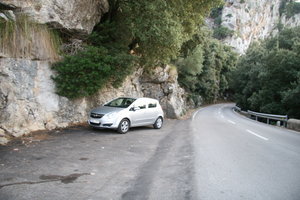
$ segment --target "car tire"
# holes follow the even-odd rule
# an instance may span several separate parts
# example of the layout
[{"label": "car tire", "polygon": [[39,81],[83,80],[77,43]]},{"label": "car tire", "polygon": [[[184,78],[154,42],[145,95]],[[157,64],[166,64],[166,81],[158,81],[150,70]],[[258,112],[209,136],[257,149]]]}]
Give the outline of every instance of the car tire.
[{"label": "car tire", "polygon": [[156,129],[160,129],[163,125],[163,118],[162,117],[158,117],[153,125],[154,128]]},{"label": "car tire", "polygon": [[122,119],[120,123],[119,124],[118,129],[117,129],[119,133],[124,134],[128,132],[130,127],[130,123],[128,119]]}]

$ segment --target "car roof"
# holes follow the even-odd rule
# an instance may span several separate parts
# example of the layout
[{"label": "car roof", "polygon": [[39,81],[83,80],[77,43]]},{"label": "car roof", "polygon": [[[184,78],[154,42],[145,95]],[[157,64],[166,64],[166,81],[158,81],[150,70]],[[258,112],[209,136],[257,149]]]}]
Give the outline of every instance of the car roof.
[{"label": "car roof", "polygon": [[152,101],[159,101],[157,99],[146,97],[141,97],[137,98],[133,97],[118,97],[121,98],[129,98],[139,100]]},{"label": "car roof", "polygon": [[157,99],[145,97],[140,97],[142,98],[136,98],[138,99],[152,101],[159,101]]}]

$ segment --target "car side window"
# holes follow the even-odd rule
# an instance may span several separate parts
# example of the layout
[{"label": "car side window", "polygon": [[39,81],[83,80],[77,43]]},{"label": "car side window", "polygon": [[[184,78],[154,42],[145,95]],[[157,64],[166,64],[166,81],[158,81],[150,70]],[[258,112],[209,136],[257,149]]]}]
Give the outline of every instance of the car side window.
[{"label": "car side window", "polygon": [[157,104],[155,103],[149,103],[148,106],[148,108],[153,108],[157,107]]},{"label": "car side window", "polygon": [[141,109],[145,109],[146,107],[146,105],[139,105],[138,107]]}]

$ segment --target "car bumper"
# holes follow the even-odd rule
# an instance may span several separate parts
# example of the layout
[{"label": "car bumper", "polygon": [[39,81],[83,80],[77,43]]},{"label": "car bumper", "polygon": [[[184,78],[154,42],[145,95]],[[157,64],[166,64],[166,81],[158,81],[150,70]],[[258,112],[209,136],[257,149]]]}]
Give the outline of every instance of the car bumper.
[{"label": "car bumper", "polygon": [[118,124],[114,122],[109,120],[99,119],[94,118],[90,118],[88,121],[88,123],[91,127],[100,128],[116,129],[118,128]]}]

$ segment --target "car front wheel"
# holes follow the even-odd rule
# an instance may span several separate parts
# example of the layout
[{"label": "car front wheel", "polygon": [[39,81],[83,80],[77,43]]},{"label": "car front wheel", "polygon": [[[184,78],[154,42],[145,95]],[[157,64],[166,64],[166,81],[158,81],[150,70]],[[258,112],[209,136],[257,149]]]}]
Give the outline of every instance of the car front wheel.
[{"label": "car front wheel", "polygon": [[118,132],[122,134],[124,134],[128,132],[129,131],[130,123],[128,119],[125,119],[121,120],[121,121],[118,127]]},{"label": "car front wheel", "polygon": [[153,125],[154,128],[156,129],[160,129],[161,128],[163,124],[163,120],[162,117],[158,117],[154,124]]}]

